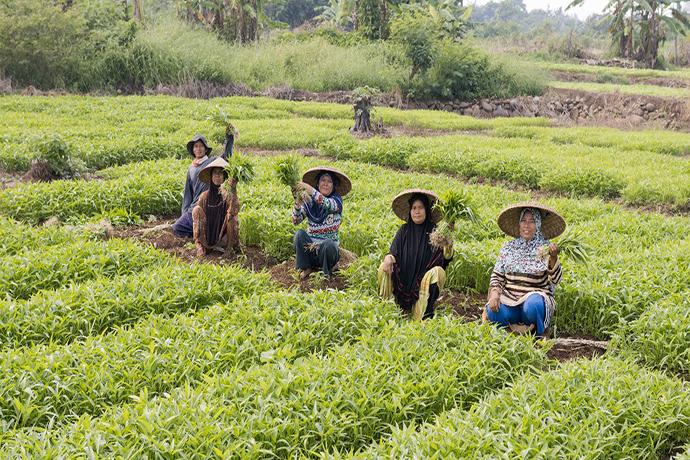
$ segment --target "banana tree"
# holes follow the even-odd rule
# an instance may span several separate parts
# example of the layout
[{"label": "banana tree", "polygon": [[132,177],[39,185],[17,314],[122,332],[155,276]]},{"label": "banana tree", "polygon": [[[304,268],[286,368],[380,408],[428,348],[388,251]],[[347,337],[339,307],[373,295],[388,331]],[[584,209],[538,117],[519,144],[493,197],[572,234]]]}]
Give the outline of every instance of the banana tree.
[{"label": "banana tree", "polygon": [[[668,39],[680,35],[686,35],[690,29],[690,20],[687,13],[683,12],[683,5],[687,4],[690,0],[609,0],[604,9],[609,19],[609,31],[620,56],[641,60],[647,67],[655,67],[658,63],[658,52],[660,45]],[[573,0],[567,8],[575,7],[583,4],[585,0]]]}]

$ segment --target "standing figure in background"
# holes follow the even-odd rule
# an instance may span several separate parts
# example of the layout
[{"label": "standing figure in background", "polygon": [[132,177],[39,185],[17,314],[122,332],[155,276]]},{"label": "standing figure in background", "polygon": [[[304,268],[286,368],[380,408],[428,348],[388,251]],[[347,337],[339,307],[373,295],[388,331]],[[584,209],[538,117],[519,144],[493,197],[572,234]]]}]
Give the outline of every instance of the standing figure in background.
[{"label": "standing figure in background", "polygon": [[[212,149],[203,135],[197,134],[187,143],[186,147],[188,152],[193,159],[187,173],[181,210],[181,215],[172,226],[172,230],[177,236],[184,237],[193,237],[193,226],[192,211],[197,203],[202,193],[208,190],[209,184],[204,182],[199,179],[200,172],[216,158],[214,157],[209,157]],[[225,160],[232,155],[232,151],[234,144],[234,136],[226,136],[225,148],[223,154],[219,157]]]}]

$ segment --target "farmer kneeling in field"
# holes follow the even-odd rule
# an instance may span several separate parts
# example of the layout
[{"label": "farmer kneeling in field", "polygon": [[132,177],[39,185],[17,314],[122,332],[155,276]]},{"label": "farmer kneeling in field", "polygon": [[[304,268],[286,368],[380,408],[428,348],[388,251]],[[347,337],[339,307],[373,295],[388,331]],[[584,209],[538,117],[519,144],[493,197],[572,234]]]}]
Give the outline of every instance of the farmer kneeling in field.
[{"label": "farmer kneeling in field", "polygon": [[339,241],[339,230],[343,208],[342,197],[351,191],[351,183],[348,177],[336,169],[324,167],[311,168],[303,174],[302,181],[297,184],[296,202],[293,210],[292,219],[294,225],[298,225],[306,218],[308,222],[307,230],[298,230],[294,236],[294,244],[296,256],[296,268],[301,271],[300,278],[304,280],[315,270],[321,269],[325,275],[331,276],[334,268],[340,258]]},{"label": "farmer kneeling in field", "polygon": [[503,245],[501,249],[491,277],[487,304],[483,316],[484,321],[490,321],[519,333],[532,331],[541,336],[545,336],[545,331],[550,325],[555,309],[554,290],[562,275],[557,246],[547,240],[557,237],[565,230],[565,221],[560,215],[551,209],[532,203],[524,203],[511,206],[502,211],[498,219],[498,225],[506,234],[516,238]]},{"label": "farmer kneeling in field", "polygon": [[230,195],[222,188],[222,184],[227,180],[228,174],[224,168],[229,164],[222,158],[215,158],[212,162],[203,168],[199,173],[199,180],[208,185],[208,190],[201,193],[197,203],[192,211],[193,229],[193,236],[198,256],[203,256],[216,247],[224,245],[227,250],[231,240],[228,233],[234,227],[228,223],[230,219],[237,215],[232,211],[240,207],[236,195],[231,199]]},{"label": "farmer kneeling in field", "polygon": [[[199,175],[202,169],[211,163],[216,158],[207,156],[213,151],[209,146],[204,136],[197,134],[194,138],[187,143],[186,147],[189,154],[194,158],[188,170],[186,180],[181,211],[181,215],[172,226],[172,230],[177,236],[186,237],[193,237],[193,232],[192,211],[197,203],[201,194],[209,188],[209,185],[199,179]],[[232,149],[234,141],[234,137],[227,138],[224,151],[220,158],[226,160],[229,155],[232,155]]]},{"label": "farmer kneeling in field", "polygon": [[452,242],[448,241],[446,246],[442,247],[433,246],[430,241],[430,235],[441,218],[440,213],[432,209],[438,198],[433,192],[419,189],[412,189],[400,193],[394,200],[392,206],[396,215],[405,222],[398,230],[388,252],[378,270],[379,293],[384,298],[394,297],[396,302],[406,314],[417,320],[433,317],[435,304],[445,283],[446,277],[445,269],[453,257]]}]

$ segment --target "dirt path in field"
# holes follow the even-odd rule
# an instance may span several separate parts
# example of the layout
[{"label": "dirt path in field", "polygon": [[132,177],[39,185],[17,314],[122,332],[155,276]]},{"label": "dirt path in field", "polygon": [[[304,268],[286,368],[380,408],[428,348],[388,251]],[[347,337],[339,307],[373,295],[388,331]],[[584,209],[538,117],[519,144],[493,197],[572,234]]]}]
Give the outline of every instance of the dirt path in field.
[{"label": "dirt path in field", "polygon": [[[266,255],[260,248],[252,246],[242,246],[240,253],[223,253],[214,251],[201,259],[196,253],[196,249],[193,242],[190,238],[182,238],[175,235],[168,229],[164,228],[174,223],[175,219],[167,218],[139,226],[115,227],[112,232],[112,237],[121,238],[129,238],[146,243],[171,254],[188,263],[211,263],[221,265],[237,264],[249,270],[257,272],[265,270],[278,285],[285,289],[296,288],[306,292],[316,289],[345,289],[347,285],[346,279],[338,274],[330,278],[314,276],[305,281],[300,281],[298,274],[294,267],[294,261],[281,262],[273,257]],[[351,258],[343,257],[344,263],[339,264],[340,268],[344,268],[352,262]]]}]

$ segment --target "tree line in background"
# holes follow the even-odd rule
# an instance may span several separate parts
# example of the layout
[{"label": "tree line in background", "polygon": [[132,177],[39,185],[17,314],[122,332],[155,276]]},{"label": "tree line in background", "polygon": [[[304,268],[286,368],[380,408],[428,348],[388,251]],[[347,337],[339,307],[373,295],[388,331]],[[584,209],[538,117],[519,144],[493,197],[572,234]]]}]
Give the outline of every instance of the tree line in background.
[{"label": "tree line in background", "polygon": [[[527,70],[505,64],[479,49],[468,37],[504,37],[514,41],[515,34],[542,36],[548,45],[565,42],[560,56],[580,57],[573,36],[610,36],[616,55],[642,61],[651,67],[660,66],[659,45],[674,38],[687,36],[690,24],[683,8],[690,0],[610,0],[603,15],[583,22],[557,11],[527,10],[523,0],[492,1],[482,6],[469,5],[459,0],[4,0],[0,1],[0,78],[7,77],[22,85],[83,91],[98,89],[141,92],[145,88],[162,84],[177,85],[190,80],[225,84],[242,84],[258,89],[283,85],[314,91],[348,90],[367,85],[389,92],[398,90],[410,98],[467,99],[539,93],[544,84]],[[325,41],[341,75],[315,67],[324,57],[324,48],[318,40]],[[315,73],[313,81],[304,82],[306,73]],[[252,61],[236,65],[240,55]]]},{"label": "tree line in background", "polygon": [[[612,48],[618,56],[643,62],[647,67],[657,67],[659,63],[659,47],[668,40],[674,40],[676,48],[676,60],[678,59],[677,42],[679,37],[686,36],[690,30],[690,17],[683,7],[690,4],[690,0],[609,0],[605,7],[602,22],[606,23],[611,38]],[[583,4],[585,0],[574,0],[570,3],[569,8]]]},{"label": "tree line in background", "polygon": [[[469,29],[478,37],[513,36],[517,34],[570,35],[566,53],[572,57],[580,57],[572,42],[574,35],[599,38],[609,34],[614,55],[639,61],[650,67],[659,67],[659,48],[664,42],[673,40],[676,48],[675,60],[678,64],[678,38],[686,36],[690,30],[690,21],[684,7],[690,0],[609,0],[601,15],[594,15],[583,22],[561,10],[535,10],[528,12],[523,0],[509,0],[493,1],[481,6],[465,6],[462,0],[178,0],[178,11],[187,21],[199,23],[214,30],[224,38],[245,43],[258,39],[263,27],[297,27],[307,22],[327,24],[346,30],[355,30],[367,39],[388,39],[395,20],[410,12],[426,14],[440,23],[444,33],[455,38],[461,38]],[[568,8],[582,4],[585,0],[573,0]],[[143,0],[132,0],[134,6]]]}]

